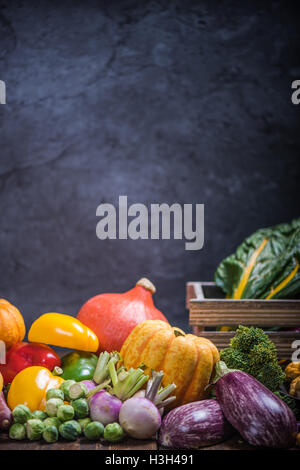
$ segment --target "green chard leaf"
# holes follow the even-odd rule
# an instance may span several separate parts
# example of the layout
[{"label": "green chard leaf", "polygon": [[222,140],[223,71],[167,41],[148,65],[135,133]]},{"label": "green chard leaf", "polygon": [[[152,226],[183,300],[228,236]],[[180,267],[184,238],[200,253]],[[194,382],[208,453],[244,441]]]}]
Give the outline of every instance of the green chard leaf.
[{"label": "green chard leaf", "polygon": [[291,298],[300,295],[300,217],[289,224],[282,224],[269,228],[259,230],[246,239],[237,249],[235,253],[229,256],[221,262],[215,274],[215,282],[226,294],[228,298],[240,299],[245,298],[259,298],[268,299]]}]

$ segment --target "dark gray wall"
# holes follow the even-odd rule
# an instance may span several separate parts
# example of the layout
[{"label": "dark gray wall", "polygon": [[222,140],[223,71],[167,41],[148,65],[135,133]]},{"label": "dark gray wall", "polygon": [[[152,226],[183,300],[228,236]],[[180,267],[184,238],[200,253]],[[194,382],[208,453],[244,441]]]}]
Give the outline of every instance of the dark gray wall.
[{"label": "dark gray wall", "polygon": [[[300,77],[299,19],[292,2],[214,1],[165,1],[154,2],[126,1],[62,1],[0,2],[0,78],[7,83],[7,105],[0,105],[0,212],[1,216],[0,235],[0,295],[17,305],[24,315],[28,326],[37,315],[50,310],[76,314],[81,304],[91,296],[103,292],[128,290],[140,276],[148,276],[157,286],[156,303],[173,323],[187,328],[188,318],[184,308],[185,282],[189,280],[211,280],[217,264],[249,234],[258,228],[299,217],[299,120],[300,108],[291,104],[291,81]],[[129,203],[205,203],[205,245],[202,251],[186,252],[182,241],[99,241],[96,237],[96,206],[105,201],[117,204],[118,195],[128,195]]]}]

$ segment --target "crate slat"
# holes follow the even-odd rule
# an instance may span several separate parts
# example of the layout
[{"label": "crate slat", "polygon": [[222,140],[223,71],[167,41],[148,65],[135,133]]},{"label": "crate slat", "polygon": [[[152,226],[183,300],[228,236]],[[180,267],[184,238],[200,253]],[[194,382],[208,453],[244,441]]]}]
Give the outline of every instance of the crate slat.
[{"label": "crate slat", "polygon": [[[189,323],[193,328],[194,334],[206,337],[215,343],[219,350],[229,345],[229,341],[235,334],[234,330],[230,332],[216,331],[205,331],[206,327],[213,328],[211,327],[227,326],[236,327],[241,324],[247,326],[257,326],[266,330],[271,327],[285,327],[292,328],[300,326],[300,300],[277,300],[272,299],[268,300],[258,299],[225,299],[221,290],[212,282],[189,282],[186,286],[186,305],[189,310]],[[281,331],[273,332],[266,331],[276,346],[279,359],[289,359],[293,353],[292,344],[294,340],[300,340],[300,332],[292,332]]]},{"label": "crate slat", "polygon": [[[291,355],[296,350],[292,348],[292,343],[296,340],[300,340],[300,332],[272,332],[266,331],[269,337],[274,343],[276,347],[277,351],[277,355],[279,359],[291,359]],[[235,335],[234,331],[229,332],[213,331],[202,331],[196,327],[193,331],[197,336],[201,336],[207,338],[212,341],[219,350],[223,349],[229,346],[230,339]]]}]

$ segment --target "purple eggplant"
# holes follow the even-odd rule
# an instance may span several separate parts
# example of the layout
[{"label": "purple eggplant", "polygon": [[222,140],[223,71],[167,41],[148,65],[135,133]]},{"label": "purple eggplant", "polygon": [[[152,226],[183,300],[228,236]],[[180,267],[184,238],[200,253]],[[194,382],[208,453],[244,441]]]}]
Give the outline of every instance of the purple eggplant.
[{"label": "purple eggplant", "polygon": [[163,420],[159,435],[159,440],[160,446],[183,449],[185,448],[189,449],[212,445],[216,444],[228,438],[234,432],[231,426],[226,420],[220,406],[216,400],[211,399],[190,403],[176,408],[169,412]]},{"label": "purple eggplant", "polygon": [[11,411],[7,405],[3,392],[1,392],[0,397],[0,430],[7,430],[10,426],[11,425],[13,420]]},{"label": "purple eggplant", "polygon": [[216,366],[215,393],[225,416],[230,423],[241,435],[247,442],[255,446],[259,446],[277,448],[288,448],[294,444],[297,430],[297,423],[294,415],[290,408],[267,388],[253,377],[247,373],[237,370],[231,370],[227,368],[224,362],[220,361]]}]

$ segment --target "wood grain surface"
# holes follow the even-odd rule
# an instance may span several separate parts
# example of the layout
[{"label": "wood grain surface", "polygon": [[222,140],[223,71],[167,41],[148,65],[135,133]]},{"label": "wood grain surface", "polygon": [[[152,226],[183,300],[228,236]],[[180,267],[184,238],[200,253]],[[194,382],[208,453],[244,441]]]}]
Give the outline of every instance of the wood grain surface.
[{"label": "wood grain surface", "polygon": [[9,439],[7,433],[0,433],[0,451],[5,450],[109,450],[113,451],[118,450],[147,450],[152,451],[157,450],[157,444],[155,440],[136,440],[127,438],[120,442],[114,444],[100,441],[98,442],[92,442],[83,437],[80,438],[73,442],[69,442],[61,440],[56,443],[50,444],[43,441],[30,441],[26,440],[22,441],[17,441]]},{"label": "wood grain surface", "polygon": [[[127,451],[144,450],[150,451],[163,450],[169,450],[167,449],[159,449],[156,441],[152,440],[142,440],[140,441],[128,438],[119,443],[109,444],[102,442],[92,442],[82,437],[74,442],[60,441],[51,445],[41,441],[32,442],[27,440],[21,441],[14,441],[9,439],[6,433],[2,433],[0,436],[0,451],[5,450],[9,450],[13,451],[18,450],[93,450]],[[248,444],[237,434],[228,440],[213,446],[200,448],[199,451],[228,450],[241,450],[254,451],[261,450]],[[289,450],[300,450],[300,448],[295,447]]]},{"label": "wood grain surface", "polygon": [[272,300],[250,299],[224,299],[224,295],[216,285],[212,282],[189,282],[186,286],[186,305],[189,310],[189,322],[193,329],[193,333],[198,336],[205,336],[215,344],[219,350],[228,346],[231,338],[235,335],[234,331],[229,332],[217,331],[207,331],[223,325],[227,326],[236,327],[240,324],[250,326],[258,326],[264,328],[266,332],[275,345],[277,350],[278,359],[286,359],[290,358],[293,351],[292,344],[295,340],[300,340],[300,332],[294,331],[269,331],[270,327],[292,328],[300,325],[300,300]]}]

